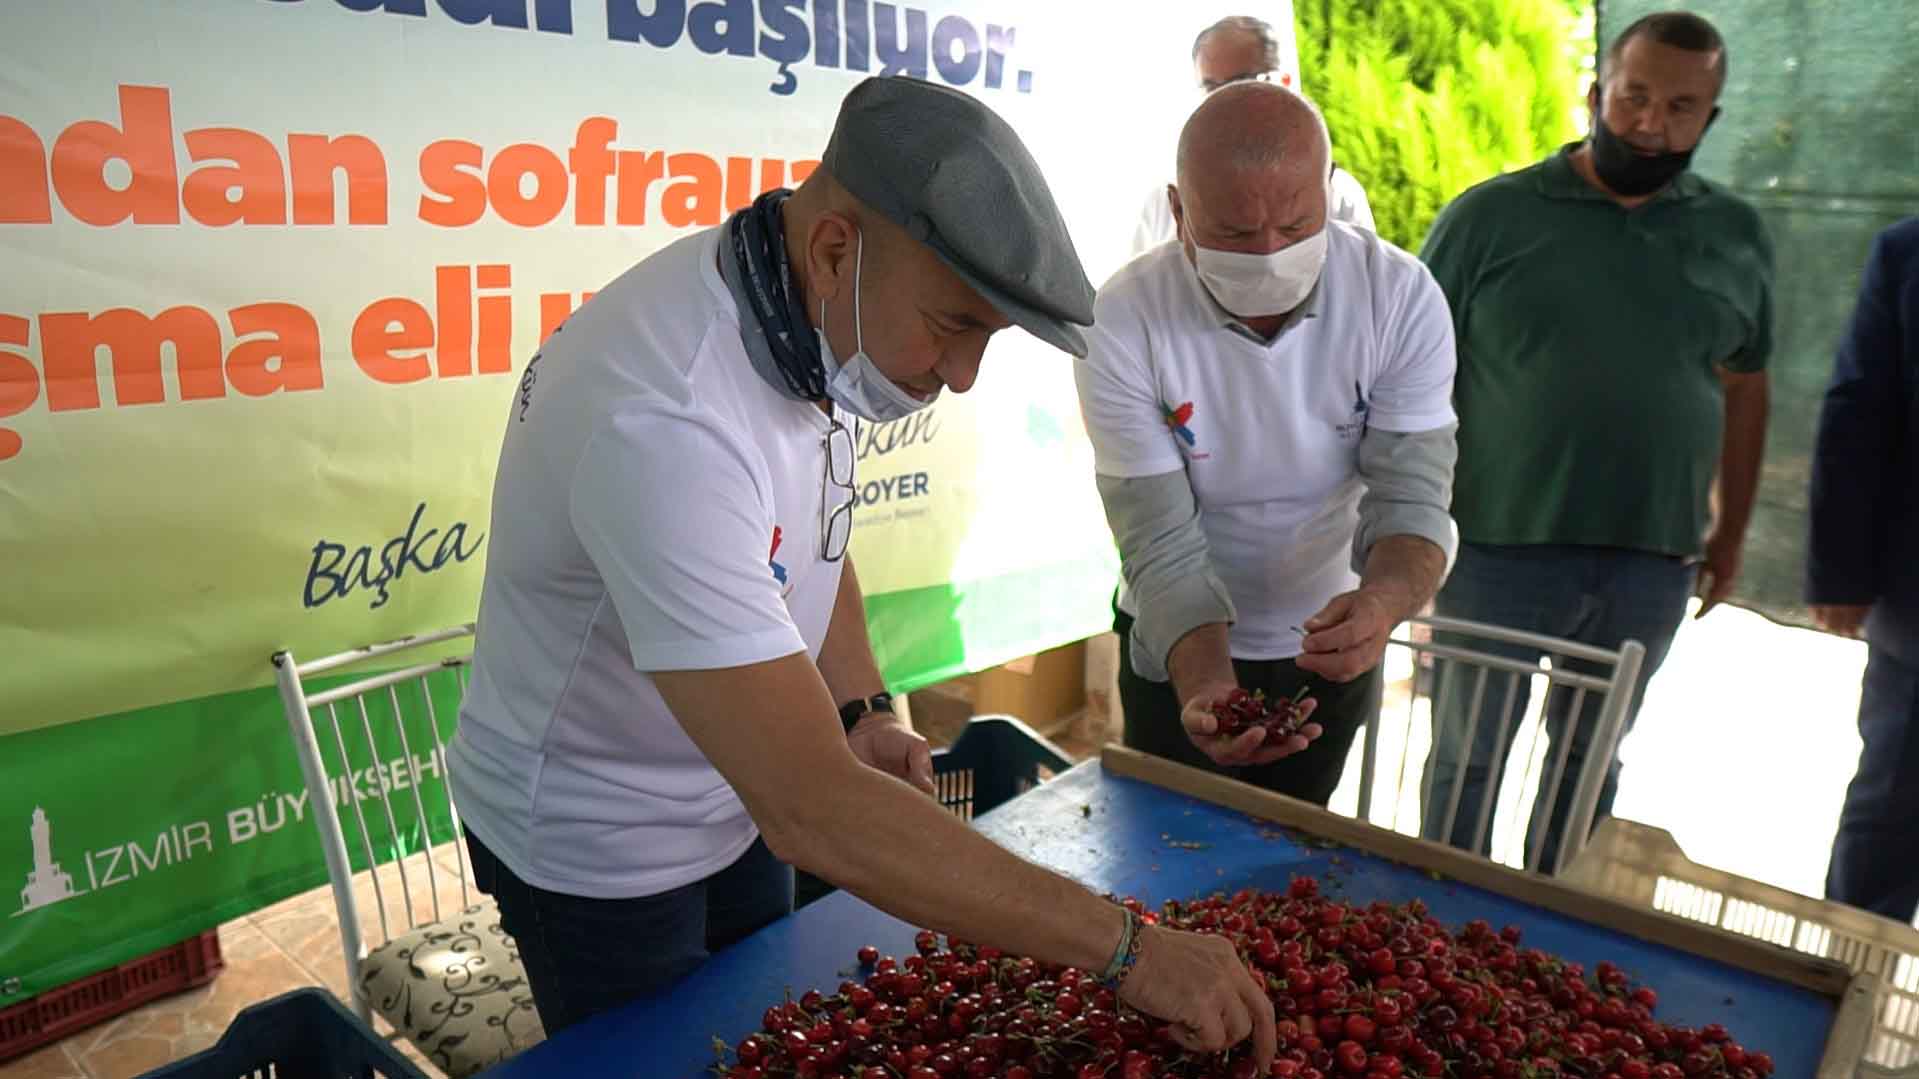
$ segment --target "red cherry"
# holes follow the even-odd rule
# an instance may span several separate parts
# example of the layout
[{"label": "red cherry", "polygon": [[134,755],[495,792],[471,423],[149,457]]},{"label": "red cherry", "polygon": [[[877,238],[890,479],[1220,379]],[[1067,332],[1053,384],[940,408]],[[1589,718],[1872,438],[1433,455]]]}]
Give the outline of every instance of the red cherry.
[{"label": "red cherry", "polygon": [[879,953],[876,947],[868,945],[858,949],[857,960],[862,967],[870,968],[879,960]]}]

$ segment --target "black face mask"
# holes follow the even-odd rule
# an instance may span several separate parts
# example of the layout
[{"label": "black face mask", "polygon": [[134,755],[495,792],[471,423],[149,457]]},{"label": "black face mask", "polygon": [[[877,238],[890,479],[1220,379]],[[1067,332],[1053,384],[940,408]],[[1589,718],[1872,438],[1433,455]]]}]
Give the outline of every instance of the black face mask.
[{"label": "black face mask", "polygon": [[[1640,154],[1623,138],[1611,131],[1604,121],[1600,107],[1592,110],[1589,143],[1595,171],[1608,188],[1620,195],[1631,197],[1644,196],[1660,190],[1688,168],[1698,143],[1691,150],[1648,155]],[[1701,141],[1720,111],[1716,107],[1701,134]]]}]

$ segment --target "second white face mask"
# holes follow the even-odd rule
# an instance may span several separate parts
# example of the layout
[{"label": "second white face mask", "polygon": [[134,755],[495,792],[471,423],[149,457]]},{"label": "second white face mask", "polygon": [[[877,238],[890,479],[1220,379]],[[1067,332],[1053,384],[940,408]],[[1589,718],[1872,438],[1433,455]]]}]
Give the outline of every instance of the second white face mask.
[{"label": "second white face mask", "polygon": [[1317,283],[1323,269],[1327,246],[1327,230],[1323,227],[1319,232],[1276,252],[1261,254],[1225,251],[1195,245],[1195,269],[1201,281],[1221,307],[1235,316],[1254,318],[1286,314],[1299,306]]},{"label": "second white face mask", "polygon": [[841,406],[862,419],[877,423],[891,422],[931,405],[937,396],[921,399],[904,391],[881,371],[864,349],[861,321],[860,294],[863,263],[863,232],[858,236],[853,297],[856,351],[842,363],[836,359],[824,328],[826,321],[826,303],[822,298],[818,337],[824,362],[829,370],[828,396]]}]

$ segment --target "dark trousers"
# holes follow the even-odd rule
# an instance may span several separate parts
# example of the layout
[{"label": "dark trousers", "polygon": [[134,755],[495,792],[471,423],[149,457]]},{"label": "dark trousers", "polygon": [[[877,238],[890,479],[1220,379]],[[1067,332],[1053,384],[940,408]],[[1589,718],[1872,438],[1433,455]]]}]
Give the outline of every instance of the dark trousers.
[{"label": "dark trousers", "polygon": [[1124,744],[1131,748],[1236,779],[1324,807],[1339,784],[1354,737],[1363,724],[1377,720],[1383,689],[1383,675],[1378,666],[1350,683],[1334,684],[1300,669],[1293,660],[1232,660],[1235,674],[1242,689],[1263,691],[1267,697],[1291,697],[1304,685],[1318,702],[1312,721],[1321,724],[1324,733],[1303,752],[1261,766],[1223,767],[1210,760],[1189,738],[1180,719],[1181,707],[1171,683],[1148,680],[1135,671],[1130,661],[1130,633],[1134,619],[1116,610],[1115,630],[1121,639],[1119,685],[1124,718]]},{"label": "dark trousers", "polygon": [[[1498,546],[1462,542],[1453,571],[1435,601],[1437,615],[1566,639],[1608,649],[1619,649],[1628,638],[1641,642],[1647,650],[1624,721],[1630,731],[1648,684],[1670,651],[1695,583],[1696,570],[1681,559],[1648,552],[1609,548],[1550,546]],[[1478,690],[1478,677],[1441,660],[1433,711],[1434,743],[1427,764],[1431,793],[1424,806],[1423,836],[1482,854],[1490,853],[1492,804],[1502,782],[1511,732],[1500,727],[1503,715],[1515,729],[1529,704],[1529,681],[1495,672]],[[1578,783],[1598,727],[1600,695],[1587,692],[1574,715],[1575,692],[1563,686],[1549,692],[1544,709],[1549,763],[1565,752],[1564,772],[1557,790],[1540,792],[1527,833],[1527,850],[1540,846],[1539,869],[1550,874],[1556,866]],[[1540,649],[1437,632],[1434,641],[1535,664]],[[1611,814],[1621,767],[1614,757],[1603,777],[1593,823]],[[1565,659],[1565,669],[1588,674],[1599,673],[1587,660]],[[1449,829],[1447,812],[1457,806]]]},{"label": "dark trousers", "polygon": [[1847,791],[1830,860],[1826,886],[1826,897],[1908,923],[1919,910],[1919,669],[1876,647],[1871,648],[1862,687],[1858,721],[1863,747],[1858,769]]},{"label": "dark trousers", "polygon": [[547,1035],[666,988],[693,970],[714,953],[791,911],[794,873],[758,839],[737,861],[707,878],[654,896],[620,899],[586,898],[548,891],[521,881],[469,831],[465,835],[479,889],[497,900],[504,928],[514,939]]}]

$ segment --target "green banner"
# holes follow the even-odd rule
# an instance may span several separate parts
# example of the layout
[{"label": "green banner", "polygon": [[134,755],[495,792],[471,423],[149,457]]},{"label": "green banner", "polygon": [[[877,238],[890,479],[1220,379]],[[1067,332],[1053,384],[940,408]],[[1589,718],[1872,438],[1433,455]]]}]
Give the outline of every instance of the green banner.
[{"label": "green banner", "polygon": [[[4,743],[9,763],[0,793],[0,872],[9,887],[0,937],[0,1006],[201,932],[326,880],[316,830],[308,815],[325,807],[303,783],[278,695],[271,688],[217,696],[11,736]],[[425,843],[417,806],[424,805],[434,843],[452,838],[440,745],[452,732],[461,690],[452,669],[433,675],[433,714],[440,730],[429,730],[416,683],[396,689],[409,722],[404,748],[387,699],[375,694],[364,717],[356,705],[320,709],[314,726],[354,866],[392,859],[391,829],[379,795],[391,793],[404,851],[419,851]],[[317,690],[346,679],[313,682]]]}]

